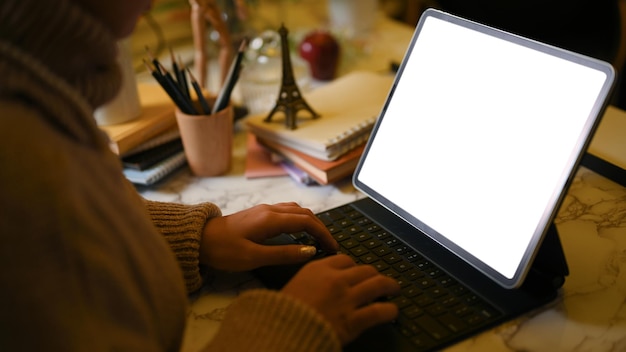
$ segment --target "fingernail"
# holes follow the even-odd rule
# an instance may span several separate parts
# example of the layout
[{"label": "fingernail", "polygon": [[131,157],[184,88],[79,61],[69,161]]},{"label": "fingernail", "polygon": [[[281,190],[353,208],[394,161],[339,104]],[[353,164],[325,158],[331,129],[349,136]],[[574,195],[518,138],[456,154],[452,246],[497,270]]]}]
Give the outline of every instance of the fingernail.
[{"label": "fingernail", "polygon": [[300,252],[305,256],[310,257],[316,254],[317,250],[316,247],[312,246],[304,246],[300,248]]}]

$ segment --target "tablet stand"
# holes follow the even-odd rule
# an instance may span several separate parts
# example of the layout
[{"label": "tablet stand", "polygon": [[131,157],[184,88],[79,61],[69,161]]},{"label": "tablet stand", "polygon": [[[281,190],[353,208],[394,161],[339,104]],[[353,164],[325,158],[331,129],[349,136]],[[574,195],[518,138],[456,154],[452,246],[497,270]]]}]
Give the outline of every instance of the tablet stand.
[{"label": "tablet stand", "polygon": [[556,226],[552,223],[547,232],[525,280],[521,287],[522,290],[540,294],[560,288],[565,283],[565,278],[569,273],[568,267]]}]

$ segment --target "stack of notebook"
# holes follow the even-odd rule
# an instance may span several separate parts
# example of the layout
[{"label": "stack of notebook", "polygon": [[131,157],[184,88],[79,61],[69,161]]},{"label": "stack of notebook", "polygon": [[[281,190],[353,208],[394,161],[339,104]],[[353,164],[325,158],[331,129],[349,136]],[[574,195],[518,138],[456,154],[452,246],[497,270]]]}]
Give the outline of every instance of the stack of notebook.
[{"label": "stack of notebook", "polygon": [[[300,172],[303,180],[310,180],[320,184],[329,184],[352,175],[374,124],[383,106],[394,78],[392,75],[384,75],[371,72],[358,71],[339,78],[304,95],[305,100],[321,117],[312,120],[305,111],[299,117],[296,129],[288,129],[284,123],[284,116],[280,113],[273,116],[271,122],[265,122],[266,114],[261,114],[248,117],[245,122],[249,132],[256,138],[256,142],[273,155],[273,159],[281,162],[290,174]],[[248,165],[254,164],[249,160]],[[248,158],[252,155],[249,151]]]},{"label": "stack of notebook", "polygon": [[140,84],[138,88],[142,107],[142,113],[138,118],[120,124],[100,126],[109,137],[111,149],[119,155],[124,167],[124,174],[133,183],[139,185],[152,185],[160,181],[184,165],[186,161],[176,122],[173,104],[158,85]]},{"label": "stack of notebook", "polygon": [[184,165],[186,161],[182,142],[179,132],[177,128],[173,128],[143,143],[120,157],[124,168],[124,175],[134,184],[150,186],[163,179]]}]

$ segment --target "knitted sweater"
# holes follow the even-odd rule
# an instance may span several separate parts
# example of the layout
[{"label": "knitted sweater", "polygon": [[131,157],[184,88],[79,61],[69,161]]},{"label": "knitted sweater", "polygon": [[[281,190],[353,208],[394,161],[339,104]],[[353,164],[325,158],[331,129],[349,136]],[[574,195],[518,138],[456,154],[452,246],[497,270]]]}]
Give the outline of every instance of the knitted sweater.
[{"label": "knitted sweater", "polygon": [[[211,203],[192,205],[151,202],[141,198],[123,176],[118,158],[108,148],[108,143],[92,116],[94,108],[111,99],[119,88],[121,75],[115,64],[115,40],[102,25],[69,0],[3,0],[0,4],[0,283],[0,350],[120,351],[175,351],[180,348],[187,310],[187,293],[202,285],[198,267],[198,251],[201,231],[208,219],[221,215],[219,209]],[[267,290],[257,290],[241,295],[230,307],[220,330],[208,350],[324,351],[339,349],[338,339],[327,322],[312,309],[281,293]]]}]

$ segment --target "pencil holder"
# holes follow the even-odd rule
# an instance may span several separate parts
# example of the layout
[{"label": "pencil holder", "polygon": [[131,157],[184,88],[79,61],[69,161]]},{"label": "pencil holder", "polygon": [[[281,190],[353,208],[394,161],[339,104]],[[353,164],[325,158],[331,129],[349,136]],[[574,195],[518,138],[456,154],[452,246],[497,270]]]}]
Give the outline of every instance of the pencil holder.
[{"label": "pencil holder", "polygon": [[[221,175],[229,171],[231,165],[233,138],[233,119],[234,111],[232,105],[228,105],[226,108],[214,114],[204,115],[190,115],[182,112],[177,108],[175,112],[178,125],[187,161],[193,174],[197,176],[216,176]],[[202,111],[197,103],[196,111]],[[211,99],[206,99],[213,103],[215,102]]]}]

